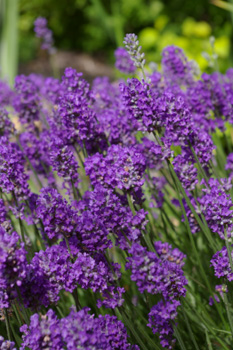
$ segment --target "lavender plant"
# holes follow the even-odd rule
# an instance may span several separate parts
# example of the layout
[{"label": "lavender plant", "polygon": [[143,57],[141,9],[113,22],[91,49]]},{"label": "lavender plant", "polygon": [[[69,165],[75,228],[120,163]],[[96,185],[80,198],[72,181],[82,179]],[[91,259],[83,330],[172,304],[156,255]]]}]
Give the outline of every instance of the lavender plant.
[{"label": "lavender plant", "polygon": [[[195,65],[186,58],[182,50],[173,46],[166,48],[162,54],[161,72],[147,70],[144,57],[135,34],[128,34],[125,39],[126,49],[121,48],[116,51],[116,67],[132,77],[112,83],[106,78],[98,78],[90,85],[73,68],[67,68],[61,80],[33,75],[15,77],[15,89],[5,88],[0,91],[2,106],[0,113],[0,349],[41,349],[150,350],[154,349],[209,350],[231,349],[233,338],[233,267],[232,140],[233,100],[232,69],[225,74],[217,72],[198,76]],[[40,18],[36,22],[36,33],[49,48],[52,44],[51,35],[46,28],[46,22]]]}]

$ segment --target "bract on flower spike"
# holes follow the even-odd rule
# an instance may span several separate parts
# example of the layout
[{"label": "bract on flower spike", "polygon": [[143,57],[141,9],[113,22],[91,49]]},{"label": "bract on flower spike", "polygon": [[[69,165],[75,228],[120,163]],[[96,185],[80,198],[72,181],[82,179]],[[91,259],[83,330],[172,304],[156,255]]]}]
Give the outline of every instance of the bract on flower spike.
[{"label": "bract on flower spike", "polygon": [[143,68],[145,64],[145,54],[143,53],[141,53],[141,46],[139,46],[139,41],[137,40],[137,36],[134,34],[126,34],[126,35],[123,42],[125,45],[127,51],[131,57],[134,62],[135,66],[138,68]]}]

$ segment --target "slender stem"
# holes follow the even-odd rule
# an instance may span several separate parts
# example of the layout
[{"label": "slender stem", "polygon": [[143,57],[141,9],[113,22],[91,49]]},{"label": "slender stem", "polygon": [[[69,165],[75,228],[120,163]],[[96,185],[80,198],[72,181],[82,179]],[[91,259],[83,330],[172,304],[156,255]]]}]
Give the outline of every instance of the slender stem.
[{"label": "slender stem", "polygon": [[215,244],[211,236],[211,234],[209,230],[203,223],[196,212],[196,211],[193,206],[185,191],[180,183],[180,182],[173,168],[169,162],[168,163],[169,169],[173,178],[173,180],[177,185],[177,186],[182,194],[187,204],[195,218],[202,231],[206,237],[208,239],[209,243],[214,251],[215,253],[216,251],[216,249]]},{"label": "slender stem", "polygon": [[182,312],[184,316],[185,321],[187,326],[190,337],[191,338],[193,343],[196,350],[200,350],[199,346],[198,346],[196,341],[188,318],[185,311],[182,302],[181,305]]},{"label": "slender stem", "polygon": [[213,350],[213,348],[211,344],[207,329],[205,329],[206,339],[208,347],[208,350]]},{"label": "slender stem", "polygon": [[73,292],[72,293],[73,298],[74,298],[76,309],[78,311],[82,309],[81,305],[79,301],[77,289],[75,288]]},{"label": "slender stem", "polygon": [[206,182],[207,187],[208,185],[209,180],[198,158],[191,144],[189,144],[191,150],[195,159],[195,160],[197,163],[199,170]]},{"label": "slender stem", "polygon": [[[194,250],[194,254],[195,254],[198,264],[199,268],[208,290],[209,290],[210,295],[212,295],[212,289],[207,276],[204,269],[197,250],[194,240],[193,235],[191,232],[191,231],[186,213],[182,200],[181,200],[179,191],[178,186],[178,182],[174,175],[174,180],[177,190],[178,199],[184,216],[186,226],[189,236],[192,246]],[[219,315],[225,325],[225,321],[220,308],[219,309],[219,305],[215,302],[214,303],[214,304],[219,314]],[[215,301],[214,298],[212,299]]]},{"label": "slender stem", "polygon": [[66,236],[64,234],[64,237],[68,251],[72,262],[74,262],[74,259],[72,254],[71,251],[70,247],[69,242]]},{"label": "slender stem", "polygon": [[83,149],[84,157],[87,158],[88,156],[85,143],[83,140]]},{"label": "slender stem", "polygon": [[[77,311],[82,309],[80,308],[82,308],[79,301],[77,289],[75,288],[73,292],[72,291],[72,295],[73,297],[75,302],[76,308]],[[71,252],[71,251],[70,247],[69,242],[66,236],[64,236],[65,241],[67,246],[67,248],[69,252],[70,257],[72,262],[74,262],[74,258]]]},{"label": "slender stem", "polygon": [[20,327],[22,324],[22,319],[21,321],[20,316],[16,305],[15,305],[13,302],[12,307],[16,316],[17,320],[19,324]]},{"label": "slender stem", "polygon": [[18,287],[16,285],[16,288],[19,300],[21,304],[21,307],[24,318],[24,320],[28,325],[30,322],[30,317],[28,315],[26,308],[25,309],[24,304],[22,298],[21,293]]},{"label": "slender stem", "polygon": [[6,323],[7,335],[7,336],[10,341],[12,340],[11,336],[10,327],[10,323],[8,314],[7,309],[4,309],[4,314]]},{"label": "slender stem", "polygon": [[79,196],[76,188],[72,180],[71,180],[73,195],[74,195],[74,199],[78,201],[79,200]]},{"label": "slender stem", "polygon": [[177,339],[180,346],[182,350],[186,350],[186,348],[183,342],[182,338],[176,325],[173,325],[174,334]]},{"label": "slender stem", "polygon": [[19,140],[19,137],[18,139],[18,144],[22,152],[24,157],[27,161],[29,165],[29,166],[33,173],[37,181],[40,188],[44,187],[43,186],[37,174],[37,173],[30,160],[25,154],[23,150],[23,148]]},{"label": "slender stem", "polygon": [[129,329],[133,336],[140,346],[142,350],[148,350],[148,349],[147,345],[146,347],[140,336],[137,332],[132,324],[128,319],[125,313],[122,310],[122,314],[118,309],[119,308],[115,308],[116,314],[117,312],[118,317],[122,318],[124,322]]},{"label": "slender stem", "polygon": [[80,152],[78,150],[76,145],[74,143],[74,148],[78,157],[79,161],[80,161],[82,168],[84,168],[84,163],[80,155]]},{"label": "slender stem", "polygon": [[127,198],[129,206],[134,216],[136,215],[136,211],[133,204],[131,196],[129,192],[127,192]]},{"label": "slender stem", "polygon": [[63,319],[65,316],[63,312],[59,306],[57,304],[56,308],[59,314]]},{"label": "slender stem", "polygon": [[[223,347],[223,349],[228,350],[229,350],[229,347],[226,346],[220,338],[216,336],[216,332],[214,330],[213,332],[212,326],[209,326],[208,324],[203,318],[200,313],[198,313],[196,309],[192,307],[188,301],[184,299],[184,302],[189,306],[192,311],[196,316],[199,320],[201,326],[207,327],[209,331],[215,338]],[[203,326],[202,324],[203,322]],[[225,325],[225,322],[224,323]]]},{"label": "slender stem", "polygon": [[12,324],[11,322],[10,324],[10,328],[13,335],[14,340],[18,347],[20,348],[21,342],[19,337],[16,333]]},{"label": "slender stem", "polygon": [[24,229],[23,224],[21,218],[18,218],[20,227],[21,237],[22,235],[22,240],[26,246],[26,242],[24,233]]},{"label": "slender stem", "polygon": [[227,235],[227,231],[225,226],[224,229],[224,231],[225,241],[227,249],[229,261],[230,263],[231,270],[233,273],[233,264],[231,251],[231,247],[230,247]]},{"label": "slender stem", "polygon": [[225,305],[227,313],[227,315],[229,322],[232,336],[233,338],[233,324],[231,312],[229,306],[227,295],[228,294],[224,292],[223,294],[223,298]]}]

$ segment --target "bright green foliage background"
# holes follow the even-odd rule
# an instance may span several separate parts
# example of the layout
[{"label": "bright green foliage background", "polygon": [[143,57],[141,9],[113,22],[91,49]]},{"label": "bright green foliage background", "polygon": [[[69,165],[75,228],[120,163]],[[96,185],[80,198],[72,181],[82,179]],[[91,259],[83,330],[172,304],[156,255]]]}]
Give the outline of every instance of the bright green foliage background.
[{"label": "bright green foliage background", "polygon": [[92,55],[112,64],[114,60],[114,51],[117,46],[121,46],[125,34],[132,32],[137,34],[148,61],[160,62],[162,49],[168,45],[174,44],[184,49],[188,58],[196,60],[202,70],[208,70],[208,61],[202,56],[202,52],[212,53],[209,39],[212,35],[216,38],[215,49],[219,57],[218,62],[220,71],[224,72],[231,64],[233,56],[232,33],[232,26],[233,14],[212,4],[209,0],[197,0],[193,1],[173,0],[71,0],[65,1],[55,0],[0,0],[0,56],[1,78],[7,78],[12,85],[19,62],[28,62],[38,56],[39,40],[34,36],[33,26],[34,20],[39,16],[47,17],[49,28],[54,32],[55,46],[60,50],[67,50],[77,52],[86,52]]},{"label": "bright green foliage background", "polygon": [[223,70],[229,66],[230,61],[232,34],[232,22],[230,13],[211,4],[209,0],[186,1],[178,0],[72,0],[63,1],[52,0],[19,0],[20,60],[27,60],[36,55],[36,42],[33,32],[33,22],[38,15],[45,16],[49,22],[49,26],[54,32],[56,46],[60,49],[88,52],[92,54],[99,53],[112,60],[114,49],[122,44],[123,36],[128,32],[134,32],[139,35],[141,44],[148,54],[149,59],[159,61],[161,49],[167,45],[174,44],[184,48],[189,57],[197,60],[203,70],[207,67],[207,62],[201,55],[202,51],[210,51],[209,36],[213,34],[216,38],[216,50],[220,58],[220,68]]}]

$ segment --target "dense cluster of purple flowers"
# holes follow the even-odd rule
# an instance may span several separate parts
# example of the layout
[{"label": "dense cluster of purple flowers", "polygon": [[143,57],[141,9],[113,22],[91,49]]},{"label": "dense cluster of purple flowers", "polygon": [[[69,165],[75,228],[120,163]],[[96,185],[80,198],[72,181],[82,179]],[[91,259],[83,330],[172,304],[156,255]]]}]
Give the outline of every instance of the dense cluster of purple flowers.
[{"label": "dense cluster of purple flowers", "polygon": [[[232,218],[231,181],[233,170],[232,152],[227,159],[226,170],[230,172],[229,179],[215,178],[213,170],[214,148],[212,133],[217,127],[224,131],[226,121],[232,122],[232,103],[233,99],[232,72],[203,75],[198,79],[195,64],[187,59],[182,50],[173,46],[166,48],[162,55],[162,72],[144,72],[145,60],[135,34],[128,34],[125,39],[126,49],[120,48],[116,51],[116,68],[127,74],[134,74],[137,67],[143,71],[143,79],[131,78],[125,81],[111,83],[108,78],[97,78],[91,86],[74,68],[67,68],[61,80],[33,75],[16,77],[14,91],[7,87],[1,97],[3,106],[0,110],[0,307],[9,313],[16,308],[27,325],[22,326],[23,339],[20,349],[47,349],[140,350],[131,343],[145,340],[141,329],[137,337],[137,328],[148,326],[148,332],[157,334],[163,348],[173,349],[176,340],[173,335],[188,282],[188,271],[197,272],[189,267],[193,262],[187,253],[188,264],[183,263],[187,256],[181,252],[186,247],[180,243],[179,248],[172,248],[187,232],[187,224],[196,235],[207,226],[215,250],[225,239],[228,249],[224,246],[213,256],[211,263],[216,277],[224,279],[215,287],[221,298],[226,291],[225,280],[232,282],[231,259],[233,229]],[[45,19],[38,18],[35,23],[36,35],[43,40],[42,48],[52,50],[53,40]],[[130,340],[123,322],[111,314],[121,315],[127,325],[128,300],[132,300],[132,315],[141,300],[144,306],[137,309],[144,316],[130,328]],[[0,349],[14,349],[14,344],[0,337]],[[69,306],[74,300],[76,307],[69,313],[60,306],[67,298]],[[88,308],[81,308],[88,298],[87,305],[100,316],[91,315]],[[171,202],[174,193],[178,193],[179,207],[176,211],[172,205],[178,202],[177,197]],[[220,297],[210,293],[212,305]],[[176,219],[170,218],[170,213],[176,212]],[[184,230],[178,223],[185,220]],[[197,244],[203,246],[201,237]]]},{"label": "dense cluster of purple flowers", "polygon": [[25,278],[26,274],[26,252],[24,248],[24,244],[22,243],[18,246],[19,238],[18,234],[14,231],[10,236],[0,225],[0,308],[8,308],[12,299],[16,298],[17,288],[21,286],[22,282]]},{"label": "dense cluster of purple flowers", "polygon": [[154,305],[151,310],[149,314],[149,321],[148,326],[152,329],[153,333],[158,333],[160,334],[159,338],[162,346],[167,349],[172,349],[175,342],[173,338],[172,340],[173,330],[172,321],[176,320],[177,314],[177,309],[180,304],[179,300],[171,300],[173,301],[168,301],[164,303],[163,301],[158,302],[158,304]]},{"label": "dense cluster of purple flowers", "polygon": [[1,335],[0,337],[0,349],[3,350],[16,350],[16,348],[14,342],[8,340],[4,340],[4,339]]},{"label": "dense cluster of purple flowers", "polygon": [[30,326],[25,325],[21,327],[21,332],[23,332],[23,343],[20,349],[23,350],[29,347],[33,350],[46,349],[48,348],[52,350],[61,350],[65,348],[68,350],[74,350],[79,348],[88,350],[91,349],[102,350],[100,349],[113,350],[121,349],[124,350],[139,350],[138,346],[129,344],[127,338],[127,333],[123,323],[114,316],[110,316],[110,315],[95,317],[87,312],[91,309],[85,308],[77,312],[71,309],[70,314],[66,317],[59,320],[56,316],[53,310],[49,310],[46,315],[41,316],[34,314],[31,318]]},{"label": "dense cluster of purple flowers", "polygon": [[170,246],[156,241],[155,246],[156,252],[148,252],[145,247],[138,244],[134,244],[129,251],[132,257],[128,258],[128,262],[126,268],[132,270],[131,279],[136,282],[139,290],[142,293],[146,291],[151,294],[161,294],[166,299],[171,299],[182,296],[185,296],[186,291],[184,287],[187,281],[183,274],[181,267],[183,264],[184,255],[176,249],[174,253]]},{"label": "dense cluster of purple flowers", "polygon": [[[224,247],[222,249],[215,254],[211,260],[211,266],[213,266],[215,273],[215,274],[218,278],[223,277],[227,278],[230,282],[231,281],[233,280],[233,274],[230,263],[228,254],[227,249],[228,248]],[[232,257],[233,259],[233,255],[231,252]]]},{"label": "dense cluster of purple flowers", "polygon": [[233,228],[232,220],[232,216],[233,212],[231,209],[232,205],[232,201],[228,192],[232,185],[226,182],[224,185],[223,179],[218,180],[216,179],[210,178],[207,185],[204,180],[202,182],[206,187],[202,189],[203,195],[201,198],[198,198],[199,206],[200,211],[203,213],[210,229],[215,233],[219,234],[220,238],[225,239],[225,235],[224,231],[226,231],[228,237],[231,237]]},{"label": "dense cluster of purple flowers", "polygon": [[25,173],[24,168],[24,160],[23,155],[19,148],[17,144],[8,141],[6,137],[2,137],[0,140],[0,170],[1,174],[0,179],[0,188],[2,192],[8,194],[12,192],[17,200],[24,200],[28,198],[30,192],[28,184],[28,180],[29,176]]},{"label": "dense cluster of purple flowers", "polygon": [[114,145],[109,148],[106,157],[101,154],[97,153],[93,156],[86,159],[85,166],[86,174],[90,176],[90,179],[93,186],[100,184],[108,187],[113,189],[116,187],[122,190],[128,191],[140,189],[144,182],[143,178],[143,174],[145,170],[145,160],[141,153],[136,148],[122,147],[118,145]]},{"label": "dense cluster of purple flowers", "polygon": [[71,293],[76,289],[78,285],[85,289],[91,288],[95,293],[97,291],[103,293],[104,299],[98,301],[98,306],[113,307],[119,306],[123,303],[122,294],[125,288],[114,288],[114,280],[120,277],[119,267],[116,263],[109,267],[103,257],[98,256],[94,259],[86,252],[83,253],[78,250],[77,240],[73,239],[69,241],[69,251],[66,245],[62,244],[50,246],[44,251],[36,253],[31,262],[27,267],[27,273],[22,290],[22,295],[25,300],[25,304],[35,308],[36,300],[39,305],[49,306],[52,303],[56,303],[59,299],[59,293],[62,289]]}]

